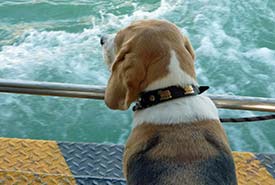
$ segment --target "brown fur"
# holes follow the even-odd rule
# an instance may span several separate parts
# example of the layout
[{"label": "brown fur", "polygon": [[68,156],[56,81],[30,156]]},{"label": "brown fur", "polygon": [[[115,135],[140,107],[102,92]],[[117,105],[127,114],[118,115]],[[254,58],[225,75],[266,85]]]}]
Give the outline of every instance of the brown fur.
[{"label": "brown fur", "polygon": [[128,161],[132,155],[138,153],[146,148],[148,141],[157,136],[160,138],[159,144],[153,148],[149,151],[149,155],[153,158],[160,159],[166,157],[181,163],[181,162],[190,163],[197,160],[206,160],[210,157],[218,155],[219,150],[222,150],[229,154],[231,153],[227,140],[226,136],[219,122],[212,120],[202,122],[189,124],[164,125],[160,125],[150,124],[146,123],[135,128],[133,130],[128,140],[125,148],[124,159],[124,174],[127,178],[127,170],[126,172]]},{"label": "brown fur", "polygon": [[[129,185],[181,185],[185,184],[198,185],[236,185],[236,178],[233,160],[228,142],[223,128],[218,120],[206,120],[195,123],[188,123],[164,125],[159,125],[156,123],[144,123],[134,128],[127,142],[125,150],[123,167],[125,176]],[[115,40],[116,56],[111,68],[111,74],[105,94],[105,102],[110,108],[124,110],[129,108],[130,104],[138,98],[139,94],[151,83],[164,77],[168,74],[168,67],[170,60],[172,50],[176,52],[177,59],[179,60],[181,69],[194,79],[196,78],[194,67],[195,54],[188,38],[183,36],[175,25],[164,21],[152,20],[138,21],[117,33]]]},{"label": "brown fur", "polygon": [[108,83],[105,95],[105,101],[108,106],[113,109],[117,109],[126,110],[132,102],[136,100],[140,92],[141,92],[151,83],[167,75],[168,71],[167,67],[170,61],[170,51],[172,50],[176,51],[177,56],[183,70],[188,74],[195,79],[196,77],[194,69],[194,61],[195,55],[191,45],[188,39],[182,35],[176,26],[170,23],[163,21],[149,20],[151,21],[139,21],[134,23],[128,27],[117,33],[115,40],[116,47],[116,57],[111,68],[112,73]]}]

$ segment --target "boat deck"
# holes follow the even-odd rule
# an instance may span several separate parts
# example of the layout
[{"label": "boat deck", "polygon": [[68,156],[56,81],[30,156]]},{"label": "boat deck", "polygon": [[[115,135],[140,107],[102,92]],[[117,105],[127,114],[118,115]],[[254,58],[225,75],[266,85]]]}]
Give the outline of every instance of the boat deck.
[{"label": "boat deck", "polygon": [[[93,185],[125,185],[126,183],[122,173],[122,163],[123,145],[114,145],[87,143],[78,143],[62,142],[22,139],[0,138],[0,184],[6,185],[18,184],[22,185],[29,184],[35,185],[36,184],[66,184],[70,185],[77,184],[82,185],[86,184]],[[252,153],[246,152],[234,152],[234,156],[237,172],[239,185],[275,185],[275,154]]]}]

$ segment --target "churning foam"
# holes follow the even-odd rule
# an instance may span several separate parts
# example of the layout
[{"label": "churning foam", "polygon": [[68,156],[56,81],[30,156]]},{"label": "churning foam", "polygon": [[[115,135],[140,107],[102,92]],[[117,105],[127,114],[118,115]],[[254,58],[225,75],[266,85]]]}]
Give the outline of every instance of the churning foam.
[{"label": "churning foam", "polygon": [[[274,67],[275,55],[274,51],[267,46],[263,46],[272,34],[257,20],[265,19],[274,24],[274,13],[267,3],[269,1],[255,1],[248,3],[235,2],[224,0],[217,1],[201,0],[195,2],[190,0],[160,0],[162,1],[148,12],[146,8],[147,4],[132,3],[133,11],[118,15],[109,12],[100,7],[99,16],[90,15],[82,17],[79,21],[92,26],[75,34],[64,31],[40,31],[46,28],[51,30],[59,24],[61,20],[45,21],[39,23],[41,27],[30,24],[14,34],[15,42],[9,42],[0,49],[0,78],[14,78],[47,81],[53,81],[95,84],[106,84],[109,75],[102,61],[101,50],[99,42],[99,35],[106,33],[112,33],[126,26],[133,21],[140,19],[166,19],[178,25],[184,33],[188,35],[196,51],[197,58],[196,65],[199,83],[212,86],[209,92],[219,94],[256,95],[270,97],[275,97]],[[118,113],[103,109],[103,103],[94,104],[78,100],[71,104],[64,102],[60,105],[48,98],[42,99],[39,103],[49,107],[42,110],[23,98],[14,98],[12,94],[9,98],[1,98],[0,116],[6,115],[5,122],[19,122],[23,119],[31,120],[27,117],[38,115],[43,116],[45,111],[51,109],[55,110],[52,116],[61,118],[51,121],[52,125],[59,125],[63,115],[68,115],[76,109],[75,116],[69,116],[70,120],[65,120],[63,126],[69,130],[70,126],[65,124],[71,121],[79,127],[87,128],[82,123],[88,124],[85,120],[95,120],[100,116],[102,123],[107,125],[117,119],[118,129],[126,129],[128,134],[130,119],[129,113],[122,115]],[[235,126],[227,125],[226,128],[233,147],[238,150],[247,150],[252,140],[263,141],[259,143],[255,143],[256,147],[263,151],[275,151],[274,147],[269,143],[265,131],[256,126]],[[102,107],[94,117],[89,117],[87,110],[91,106]],[[90,2],[73,0],[68,3],[64,1],[56,4],[84,5]],[[244,114],[228,111],[221,111],[221,116],[239,116]],[[16,114],[23,116],[14,121],[12,107],[19,107]],[[122,134],[118,142],[123,142],[126,136]],[[44,125],[46,120],[38,120],[39,124]],[[29,105],[30,110],[23,106],[19,104]],[[243,138],[246,133],[250,139]],[[255,17],[261,14],[261,19]],[[1,2],[0,6],[7,5]],[[264,89],[256,92],[255,89]],[[50,1],[42,2],[51,4]],[[71,106],[71,111],[66,109]],[[32,115],[26,113],[32,111]]]}]

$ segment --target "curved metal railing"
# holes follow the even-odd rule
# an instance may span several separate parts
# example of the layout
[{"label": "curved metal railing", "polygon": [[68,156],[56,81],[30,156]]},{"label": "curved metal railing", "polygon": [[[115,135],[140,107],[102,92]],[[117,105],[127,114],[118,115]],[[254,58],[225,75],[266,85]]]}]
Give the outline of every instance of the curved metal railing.
[{"label": "curved metal railing", "polygon": [[[99,99],[104,99],[105,86],[88,85],[84,85],[64,83],[43,82],[31,81],[14,80],[0,79],[0,92],[7,93],[14,93],[36,95],[57,96],[78,98]],[[211,98],[218,108],[228,109],[247,110],[256,111],[275,112],[275,99],[271,98],[250,97],[242,96],[220,95],[206,95]]]}]

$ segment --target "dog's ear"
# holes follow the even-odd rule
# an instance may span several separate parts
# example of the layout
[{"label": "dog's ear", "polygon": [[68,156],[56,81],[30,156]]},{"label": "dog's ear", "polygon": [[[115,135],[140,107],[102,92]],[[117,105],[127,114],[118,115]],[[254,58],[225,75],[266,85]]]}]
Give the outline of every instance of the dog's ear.
[{"label": "dog's ear", "polygon": [[145,72],[144,65],[142,65],[136,53],[132,51],[131,42],[128,42],[122,46],[117,55],[111,69],[112,73],[107,86],[105,93],[105,102],[108,107],[112,109],[117,109],[124,110],[128,109],[131,103],[137,99],[140,91],[140,86],[141,82],[145,77]]},{"label": "dog's ear", "polygon": [[132,102],[137,100],[139,93],[143,91],[149,84],[162,76],[160,74],[166,75],[168,72],[166,67],[169,63],[170,59],[170,51],[169,46],[166,42],[162,42],[160,38],[158,33],[153,30],[147,30],[143,31],[142,29],[132,34],[132,36],[126,40],[118,50],[114,62],[111,68],[112,73],[107,86],[105,93],[105,102],[109,108],[113,109],[117,109],[124,110],[128,109]]},{"label": "dog's ear", "polygon": [[194,61],[195,59],[195,53],[190,41],[189,40],[188,38],[184,36],[184,45],[186,49],[187,49],[191,56]]}]

